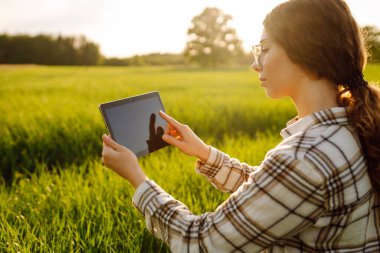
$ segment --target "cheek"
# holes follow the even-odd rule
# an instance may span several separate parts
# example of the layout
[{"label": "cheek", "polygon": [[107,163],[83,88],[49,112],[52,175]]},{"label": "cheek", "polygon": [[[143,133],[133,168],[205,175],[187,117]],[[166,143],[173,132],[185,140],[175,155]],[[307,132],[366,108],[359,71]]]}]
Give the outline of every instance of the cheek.
[{"label": "cheek", "polygon": [[267,55],[263,62],[263,72],[264,76],[267,80],[264,86],[267,96],[273,98],[278,98],[282,96],[283,90],[285,83],[285,78],[286,73],[283,68],[282,64],[276,58],[271,56],[272,55]]},{"label": "cheek", "polygon": [[268,54],[263,62],[263,68],[265,75],[268,80],[266,90],[268,96],[274,98],[279,98],[290,95],[293,91],[295,86],[294,79],[295,81],[294,75],[294,71],[293,64],[285,57],[281,57],[277,55],[272,55]]}]

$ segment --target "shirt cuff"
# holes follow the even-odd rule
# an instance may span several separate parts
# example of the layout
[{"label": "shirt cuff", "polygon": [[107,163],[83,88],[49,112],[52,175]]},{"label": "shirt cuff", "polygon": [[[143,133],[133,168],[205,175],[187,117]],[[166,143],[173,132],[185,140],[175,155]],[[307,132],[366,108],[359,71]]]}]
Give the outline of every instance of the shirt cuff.
[{"label": "shirt cuff", "polygon": [[215,177],[215,176],[222,167],[223,165],[224,160],[226,159],[227,155],[213,147],[210,147],[210,154],[206,162],[204,162],[200,160],[197,161],[196,166],[196,172],[204,175],[207,177],[211,178]]}]

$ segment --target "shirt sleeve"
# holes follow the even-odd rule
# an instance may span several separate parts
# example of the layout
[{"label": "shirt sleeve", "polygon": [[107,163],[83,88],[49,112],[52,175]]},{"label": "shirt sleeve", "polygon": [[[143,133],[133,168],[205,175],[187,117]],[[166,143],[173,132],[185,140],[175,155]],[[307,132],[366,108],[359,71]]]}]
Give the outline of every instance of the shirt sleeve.
[{"label": "shirt sleeve", "polygon": [[198,160],[196,164],[196,171],[201,174],[205,176],[210,183],[216,188],[224,192],[234,192],[240,185],[248,180],[249,176],[257,167],[251,166],[245,163],[242,163],[238,160],[234,158],[231,158],[226,154],[210,146],[210,154],[207,161],[205,162]]},{"label": "shirt sleeve", "polygon": [[248,181],[244,183],[222,204],[213,212],[197,215],[192,214],[185,205],[168,194],[152,181],[147,181],[140,185],[134,194],[133,203],[145,217],[147,228],[157,237],[165,241],[173,252],[259,252],[269,247],[277,241],[292,236],[306,228],[313,225],[324,212],[324,197],[321,177],[309,164],[303,161],[295,160],[285,156],[271,156],[264,160],[258,171],[250,175]]}]

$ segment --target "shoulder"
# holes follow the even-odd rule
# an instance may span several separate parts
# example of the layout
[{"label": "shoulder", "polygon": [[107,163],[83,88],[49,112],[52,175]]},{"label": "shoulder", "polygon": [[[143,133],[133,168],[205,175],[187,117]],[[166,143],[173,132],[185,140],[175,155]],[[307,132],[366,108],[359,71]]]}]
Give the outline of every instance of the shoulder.
[{"label": "shoulder", "polygon": [[289,137],[283,140],[275,149],[270,151],[274,154],[286,154],[291,157],[302,160],[314,157],[326,156],[331,157],[341,156],[350,157],[357,155],[358,152],[361,152],[361,147],[357,136],[352,126],[348,124],[338,125],[328,125],[320,124],[312,127],[303,132],[300,132]]},{"label": "shoulder", "polygon": [[332,209],[356,202],[368,193],[371,189],[371,185],[367,170],[367,166],[358,136],[353,128],[347,120],[342,122],[336,121],[321,120],[317,123],[284,139],[277,147],[268,152],[265,161],[265,167],[270,171],[270,164],[280,163],[272,161],[280,160],[284,163],[288,163],[293,175],[301,175],[308,183],[311,182],[316,187],[318,182],[321,189],[326,198],[328,209]]},{"label": "shoulder", "polygon": [[286,159],[290,162],[303,164],[302,169],[304,173],[317,174],[320,181],[328,184],[328,183],[334,176],[338,175],[339,179],[344,174],[351,170],[354,174],[361,173],[366,170],[366,166],[364,158],[358,138],[354,130],[350,124],[340,124],[328,125],[320,124],[312,127],[303,132],[300,132],[285,139],[275,148],[268,152],[266,158],[271,160],[274,158],[282,157]]}]

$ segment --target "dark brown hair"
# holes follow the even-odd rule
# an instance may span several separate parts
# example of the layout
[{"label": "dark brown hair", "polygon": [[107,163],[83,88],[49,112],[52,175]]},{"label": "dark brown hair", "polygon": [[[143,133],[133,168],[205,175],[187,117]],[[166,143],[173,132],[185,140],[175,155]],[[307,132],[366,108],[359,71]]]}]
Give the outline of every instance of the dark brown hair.
[{"label": "dark brown hair", "polygon": [[369,173],[375,189],[380,191],[380,91],[376,86],[370,85],[365,81],[362,73],[367,61],[367,52],[364,41],[364,37],[351,13],[349,8],[345,1],[341,0],[290,0],[279,5],[268,14],[264,21],[264,27],[270,38],[276,43],[283,47],[291,60],[316,78],[329,80],[335,84],[339,92],[337,96],[338,105],[347,107],[349,118],[359,137],[367,163]]}]

